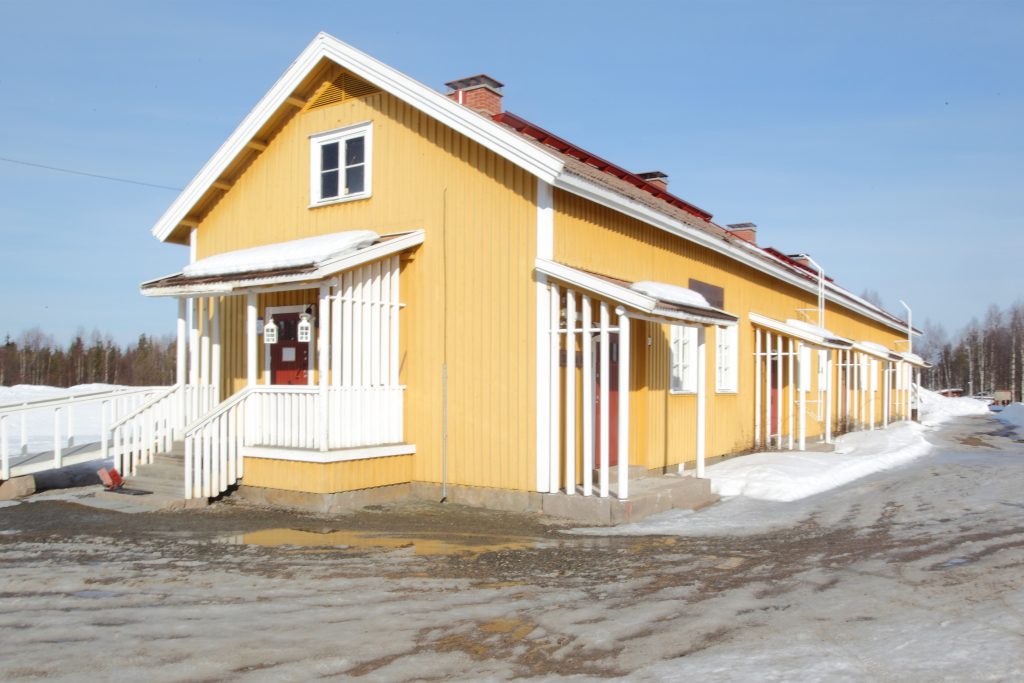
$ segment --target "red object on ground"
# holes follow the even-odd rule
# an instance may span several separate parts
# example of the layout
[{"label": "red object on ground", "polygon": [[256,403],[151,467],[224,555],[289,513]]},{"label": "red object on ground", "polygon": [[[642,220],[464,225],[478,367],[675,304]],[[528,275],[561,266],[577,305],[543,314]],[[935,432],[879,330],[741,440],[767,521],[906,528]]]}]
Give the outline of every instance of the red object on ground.
[{"label": "red object on ground", "polygon": [[121,476],[116,469],[107,470],[102,468],[98,471],[98,475],[107,490],[116,490],[122,487],[124,482]]}]

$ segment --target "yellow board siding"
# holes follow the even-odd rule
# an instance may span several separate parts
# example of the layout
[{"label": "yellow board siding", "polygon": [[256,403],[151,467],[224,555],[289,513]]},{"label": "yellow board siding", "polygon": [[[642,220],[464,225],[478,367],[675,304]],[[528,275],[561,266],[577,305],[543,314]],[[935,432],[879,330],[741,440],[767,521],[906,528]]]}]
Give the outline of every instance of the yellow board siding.
[{"label": "yellow board siding", "polygon": [[[412,479],[439,482],[442,477],[442,368],[447,358],[448,392],[447,478],[450,483],[529,490],[535,488],[535,291],[532,278],[536,233],[535,178],[384,92],[300,112],[289,119],[199,223],[197,246],[198,256],[346,230],[369,229],[382,234],[411,229],[425,230],[425,242],[403,262],[400,285],[404,308],[400,314],[400,381],[408,387],[405,396],[405,441],[416,444]],[[309,135],[367,121],[373,122],[372,197],[310,209]],[[225,395],[245,387],[245,296],[225,297],[223,326]],[[259,296],[260,316],[267,305],[316,302],[316,290]],[[262,378],[263,348],[260,342],[258,367]],[[324,79],[336,77],[336,70],[329,70]]]},{"label": "yellow board siding", "polygon": [[[725,289],[725,309],[739,316],[739,392],[735,394],[715,392],[715,329],[707,330],[707,457],[712,457],[750,449],[754,442],[754,329],[747,316],[752,311],[781,320],[807,319],[814,323],[815,314],[804,315],[801,309],[816,309],[816,295],[780,281],[722,255],[567,192],[555,190],[554,258],[560,263],[633,281],[650,279],[688,287],[690,277]],[[635,428],[646,428],[646,447],[630,456],[652,468],[695,459],[696,402],[694,396],[670,395],[667,389],[668,363],[667,332],[648,324],[646,386],[633,386],[638,400],[646,407],[646,427],[634,422]],[[900,336],[895,330],[857,314],[830,306],[826,313],[826,326],[838,335],[861,341],[872,341],[891,347]],[[808,437],[818,435],[824,427],[808,414]],[[788,415],[783,415],[783,429],[788,429]],[[794,431],[798,429],[798,416],[794,416]]]},{"label": "yellow board siding", "polygon": [[315,493],[334,493],[411,482],[413,455],[403,455],[332,463],[315,463],[263,458],[244,458],[244,484],[250,486]]}]

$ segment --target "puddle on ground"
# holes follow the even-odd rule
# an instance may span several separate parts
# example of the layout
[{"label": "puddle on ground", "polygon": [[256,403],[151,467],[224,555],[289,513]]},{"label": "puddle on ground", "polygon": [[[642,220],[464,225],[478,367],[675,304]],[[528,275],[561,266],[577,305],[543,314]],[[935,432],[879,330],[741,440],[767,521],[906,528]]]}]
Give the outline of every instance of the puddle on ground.
[{"label": "puddle on ground", "polygon": [[[981,438],[975,435],[965,437],[961,437],[958,439],[961,444],[968,446],[981,446],[991,448],[998,448]],[[999,434],[992,434],[997,436]]]},{"label": "puddle on ground", "polygon": [[456,555],[465,554],[476,555],[495,551],[522,550],[557,544],[543,541],[534,538],[493,536],[489,537],[467,534],[446,534],[444,538],[382,535],[378,533],[358,531],[330,531],[322,532],[283,528],[256,531],[229,537],[223,540],[232,544],[274,547],[334,549],[395,549],[412,548],[415,555]]},{"label": "puddle on ground", "polygon": [[952,558],[938,565],[938,568],[948,568],[955,567],[967,564],[971,562],[972,560],[968,558]]}]

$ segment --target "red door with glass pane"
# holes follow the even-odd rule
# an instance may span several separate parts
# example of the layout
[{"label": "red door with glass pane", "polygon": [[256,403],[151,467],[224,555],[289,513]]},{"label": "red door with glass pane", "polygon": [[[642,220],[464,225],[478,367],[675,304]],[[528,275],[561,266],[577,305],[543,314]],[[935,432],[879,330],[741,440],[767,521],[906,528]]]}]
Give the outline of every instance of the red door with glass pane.
[{"label": "red door with glass pane", "polygon": [[270,358],[271,384],[278,385],[306,385],[309,381],[308,369],[309,357],[309,343],[298,341],[298,325],[300,318],[298,313],[274,314],[273,319],[278,327],[278,343],[270,345]]},{"label": "red door with glass pane", "polygon": [[[617,334],[609,334],[609,348],[608,407],[609,423],[608,427],[609,439],[609,466],[617,466],[618,424],[618,397],[619,339]],[[601,439],[601,387],[606,378],[602,377],[600,359],[600,338],[595,335],[593,345],[594,379],[594,452],[595,467],[600,467]]]}]

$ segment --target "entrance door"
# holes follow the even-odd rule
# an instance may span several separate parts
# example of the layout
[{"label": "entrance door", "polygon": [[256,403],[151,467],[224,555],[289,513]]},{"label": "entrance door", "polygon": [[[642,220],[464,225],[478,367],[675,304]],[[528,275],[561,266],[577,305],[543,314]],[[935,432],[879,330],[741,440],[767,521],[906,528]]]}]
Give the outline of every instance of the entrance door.
[{"label": "entrance door", "polygon": [[[618,423],[618,382],[619,350],[618,334],[609,334],[609,375],[608,380],[609,444],[609,466],[617,466]],[[600,337],[596,335],[593,339],[594,378],[594,421],[595,467],[600,467],[601,437],[601,391],[602,383],[606,380],[601,376],[600,365]]]},{"label": "entrance door", "polygon": [[298,313],[277,313],[272,317],[279,330],[277,343],[270,345],[270,354],[271,384],[280,385],[306,385],[309,381],[308,369],[310,344],[306,342],[298,342],[297,337],[297,329],[300,318]]}]

